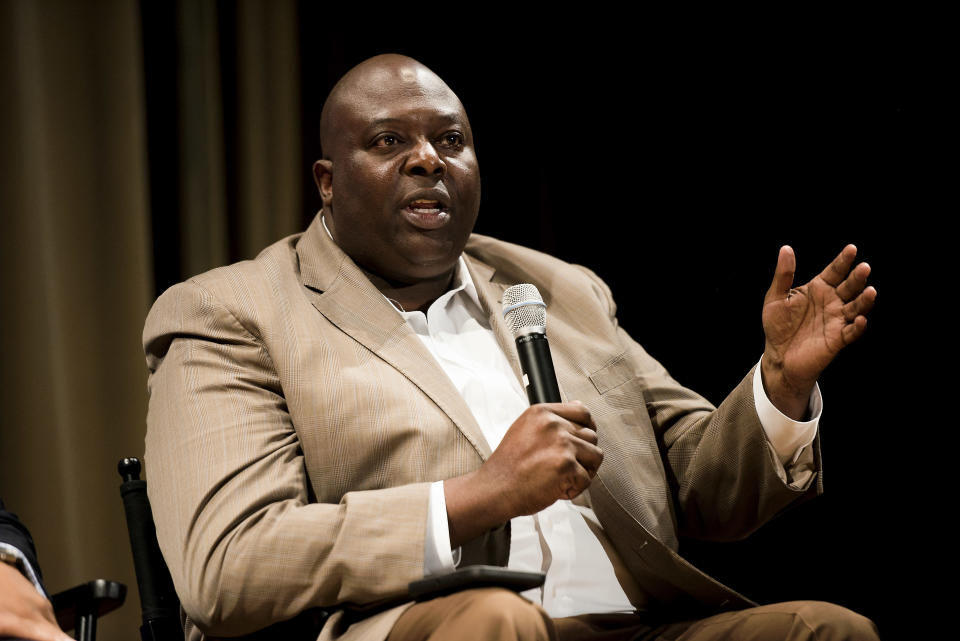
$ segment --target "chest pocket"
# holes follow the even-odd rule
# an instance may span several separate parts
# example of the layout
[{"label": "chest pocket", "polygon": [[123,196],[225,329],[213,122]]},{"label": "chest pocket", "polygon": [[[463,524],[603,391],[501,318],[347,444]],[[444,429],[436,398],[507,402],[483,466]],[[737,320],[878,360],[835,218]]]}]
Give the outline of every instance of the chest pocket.
[{"label": "chest pocket", "polygon": [[601,431],[609,435],[613,432],[626,439],[631,440],[639,438],[644,441],[644,449],[655,448],[655,440],[646,402],[647,394],[643,378],[636,376],[633,364],[626,353],[622,353],[588,376],[599,397],[590,406],[591,412]]},{"label": "chest pocket", "polygon": [[624,354],[620,354],[610,362],[598,370],[588,376],[597,392],[602,395],[634,378],[633,371],[631,366]]}]

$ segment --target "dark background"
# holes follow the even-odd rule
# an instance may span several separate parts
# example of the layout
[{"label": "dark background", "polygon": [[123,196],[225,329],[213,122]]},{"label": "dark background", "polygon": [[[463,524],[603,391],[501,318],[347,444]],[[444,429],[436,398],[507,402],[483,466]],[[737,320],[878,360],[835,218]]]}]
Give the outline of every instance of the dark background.
[{"label": "dark background", "polygon": [[[925,577],[942,510],[935,486],[939,443],[929,432],[938,423],[925,382],[936,377],[930,357],[940,354],[938,294],[927,294],[938,277],[933,258],[948,252],[935,230],[950,209],[932,195],[948,176],[943,163],[943,41],[930,29],[893,12],[879,25],[855,18],[838,25],[827,15],[817,25],[771,19],[762,29],[732,17],[720,22],[642,23],[634,16],[607,16],[593,24],[572,19],[561,31],[543,21],[500,20],[496,26],[479,28],[476,18],[426,20],[423,26],[398,28],[371,8],[370,28],[342,29],[323,4],[299,4],[303,127],[304,227],[320,206],[308,169],[320,155],[316,129],[325,95],[344,71],[365,58],[384,51],[408,54],[430,66],[459,94],[472,120],[483,178],[483,201],[476,231],[529,246],[594,269],[614,290],[621,324],[682,382],[718,403],[756,363],[764,347],[759,311],[781,244],[792,244],[798,256],[798,283],[814,277],[848,242],[857,244],[880,294],[865,337],[842,354],[820,380],[825,406],[821,427],[825,496],[787,512],[746,541],[726,544],[684,542],[680,551],[729,584],[760,602],[816,598],[843,604],[875,619],[885,639],[905,636],[917,613],[929,610],[931,586]],[[163,100],[176,100],[164,90],[164,12],[144,2],[152,198],[162,198],[163,175]],[[176,221],[154,214],[157,292],[183,278],[168,238],[176,234]],[[231,21],[229,3],[220,3],[221,21]]]}]

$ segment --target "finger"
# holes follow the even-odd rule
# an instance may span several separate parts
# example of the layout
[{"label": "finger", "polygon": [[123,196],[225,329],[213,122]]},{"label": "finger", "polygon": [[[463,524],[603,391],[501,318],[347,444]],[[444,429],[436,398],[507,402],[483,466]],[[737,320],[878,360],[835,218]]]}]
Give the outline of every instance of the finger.
[{"label": "finger", "polygon": [[571,500],[575,498],[590,486],[592,475],[582,467],[578,466],[565,481],[563,486],[560,491],[560,497],[564,499]]},{"label": "finger", "polygon": [[579,464],[590,472],[592,477],[594,475],[602,463],[604,456],[602,449],[595,445],[584,441],[579,441],[576,451],[576,459]]},{"label": "finger", "polygon": [[861,337],[866,329],[867,321],[866,316],[857,316],[852,323],[847,325],[840,331],[845,345],[848,345]]},{"label": "finger", "polygon": [[829,284],[835,287],[842,283],[847,276],[856,256],[857,248],[852,244],[848,244],[832,262],[821,272],[820,277]]},{"label": "finger", "polygon": [[780,249],[778,256],[777,264],[772,282],[767,294],[767,298],[784,298],[791,288],[793,283],[796,266],[795,254],[792,248],[787,245],[783,245]]},{"label": "finger", "polygon": [[870,265],[864,262],[859,264],[852,270],[848,276],[836,289],[838,296],[845,301],[849,301],[861,293],[865,287],[867,279],[871,271]]},{"label": "finger", "polygon": [[543,404],[544,408],[565,419],[574,423],[596,430],[596,426],[588,409],[580,400],[567,403],[551,403]]},{"label": "finger", "polygon": [[598,436],[596,430],[588,427],[578,427],[571,432],[578,438],[594,445],[598,444]]},{"label": "finger", "polygon": [[846,304],[842,307],[842,311],[844,318],[847,322],[852,322],[859,316],[864,316],[872,309],[876,299],[877,293],[876,289],[872,287],[868,287],[855,299]]}]

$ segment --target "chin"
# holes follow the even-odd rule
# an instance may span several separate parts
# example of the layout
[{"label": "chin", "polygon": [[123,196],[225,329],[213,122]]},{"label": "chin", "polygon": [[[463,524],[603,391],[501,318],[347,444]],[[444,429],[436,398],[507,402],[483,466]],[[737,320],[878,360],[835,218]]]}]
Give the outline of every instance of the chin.
[{"label": "chin", "polygon": [[448,257],[443,260],[434,260],[427,262],[423,262],[411,263],[408,272],[411,282],[433,280],[444,277],[449,275],[456,266],[459,255],[451,257],[453,258]]},{"label": "chin", "polygon": [[412,271],[423,277],[434,277],[439,276],[453,268],[456,264],[465,244],[458,244],[446,239],[442,240],[432,239],[417,239],[421,241],[414,244],[403,253]]}]

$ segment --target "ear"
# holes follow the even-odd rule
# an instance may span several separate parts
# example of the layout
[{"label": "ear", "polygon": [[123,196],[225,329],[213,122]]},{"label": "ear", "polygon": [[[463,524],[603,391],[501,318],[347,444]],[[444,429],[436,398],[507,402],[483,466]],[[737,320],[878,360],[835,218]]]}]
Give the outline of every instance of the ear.
[{"label": "ear", "polygon": [[313,166],[313,175],[325,208],[332,204],[333,194],[332,180],[333,174],[333,164],[332,160],[322,159],[316,161]]}]

